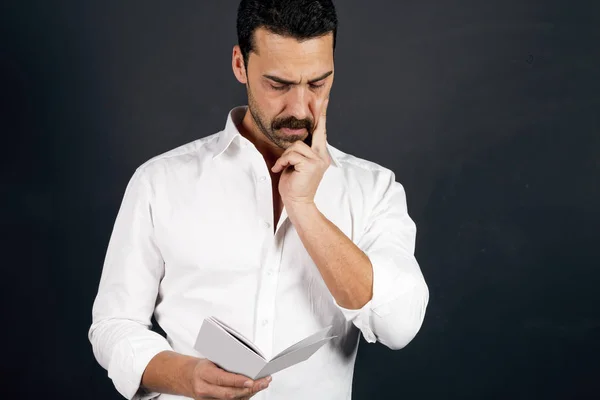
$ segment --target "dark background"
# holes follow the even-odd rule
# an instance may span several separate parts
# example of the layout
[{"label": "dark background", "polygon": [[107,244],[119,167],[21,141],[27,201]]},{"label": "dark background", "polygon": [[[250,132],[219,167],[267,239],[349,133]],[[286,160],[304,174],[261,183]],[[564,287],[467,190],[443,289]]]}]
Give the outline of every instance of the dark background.
[{"label": "dark background", "polygon": [[[417,256],[432,293],[423,329],[407,348],[394,352],[381,345],[361,343],[354,381],[354,399],[600,399],[599,227],[600,223],[600,2],[556,0],[337,1],[340,24],[334,87],[328,119],[329,142],[342,150],[393,169],[406,188],[410,214],[418,225]],[[156,154],[223,129],[228,110],[245,102],[245,91],[231,72],[231,50],[236,41],[235,18],[238,0],[192,1],[21,1],[3,1],[0,6],[0,130],[2,134],[1,209],[3,234],[1,391],[19,398],[120,399],[103,369],[96,363],[86,336],[107,243],[126,184],[136,167]]]}]

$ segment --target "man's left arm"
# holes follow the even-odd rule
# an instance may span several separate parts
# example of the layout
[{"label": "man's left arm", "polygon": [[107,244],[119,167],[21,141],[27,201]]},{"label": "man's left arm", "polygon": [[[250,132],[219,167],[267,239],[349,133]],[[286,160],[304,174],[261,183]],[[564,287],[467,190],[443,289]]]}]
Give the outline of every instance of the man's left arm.
[{"label": "man's left arm", "polygon": [[353,322],[361,331],[368,342],[378,341],[391,349],[401,349],[410,342],[421,328],[429,298],[429,291],[414,255],[416,232],[415,222],[408,216],[405,192],[401,184],[395,181],[394,172],[388,171],[385,178],[377,182],[375,195],[378,200],[372,209],[364,232],[355,244],[336,226],[322,214],[314,203],[296,204],[286,210],[288,215],[306,249],[318,268],[337,306],[348,320]]}]

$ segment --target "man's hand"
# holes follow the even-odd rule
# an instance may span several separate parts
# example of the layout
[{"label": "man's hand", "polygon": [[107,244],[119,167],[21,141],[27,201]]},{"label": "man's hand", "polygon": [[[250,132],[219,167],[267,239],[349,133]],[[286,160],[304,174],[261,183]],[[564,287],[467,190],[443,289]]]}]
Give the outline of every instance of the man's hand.
[{"label": "man's hand", "polygon": [[279,192],[287,209],[293,208],[296,204],[302,205],[314,203],[315,194],[324,174],[331,162],[327,149],[326,132],[326,112],[328,104],[328,98],[323,104],[320,118],[313,133],[312,142],[310,147],[302,141],[297,141],[288,148],[276,162],[272,168],[273,173],[281,173],[279,184]]},{"label": "man's hand", "polygon": [[190,384],[193,398],[197,400],[214,399],[250,399],[258,392],[268,387],[271,377],[269,376],[255,381],[244,376],[228,372],[222,369],[207,359],[199,359],[193,368],[190,379]]}]

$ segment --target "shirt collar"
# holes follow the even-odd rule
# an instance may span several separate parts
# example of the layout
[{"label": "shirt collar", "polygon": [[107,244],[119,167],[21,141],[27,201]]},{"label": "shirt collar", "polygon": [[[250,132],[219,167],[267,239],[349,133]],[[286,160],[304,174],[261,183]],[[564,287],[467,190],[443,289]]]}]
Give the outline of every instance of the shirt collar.
[{"label": "shirt collar", "polygon": [[[247,106],[240,106],[234,108],[229,112],[224,130],[218,133],[217,142],[213,159],[217,157],[228,149],[231,144],[235,141],[239,144],[250,144],[251,142],[242,136],[238,130],[237,125],[240,124],[244,117],[247,110]],[[332,162],[331,164],[337,167],[341,166],[339,162],[333,153],[331,145],[327,144],[329,154]]]}]

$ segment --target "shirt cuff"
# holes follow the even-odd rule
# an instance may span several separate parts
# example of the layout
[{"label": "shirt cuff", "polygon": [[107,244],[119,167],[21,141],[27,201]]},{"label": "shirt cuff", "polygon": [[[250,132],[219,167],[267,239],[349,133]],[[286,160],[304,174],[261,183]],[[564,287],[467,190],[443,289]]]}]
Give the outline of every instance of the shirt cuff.
[{"label": "shirt cuff", "polygon": [[147,331],[142,334],[136,335],[123,339],[116,345],[112,355],[108,370],[108,375],[112,380],[118,392],[126,398],[132,400],[147,400],[157,397],[160,393],[146,392],[140,389],[142,376],[148,364],[154,356],[164,351],[172,351],[171,347],[168,343],[165,338],[154,332]]},{"label": "shirt cuff", "polygon": [[363,336],[367,342],[372,343],[376,342],[376,337],[372,329],[369,321],[371,312],[371,301],[367,302],[362,308],[354,310],[345,308],[339,305],[332,295],[333,302],[337,308],[341,311],[347,321],[351,322],[362,332]]}]

